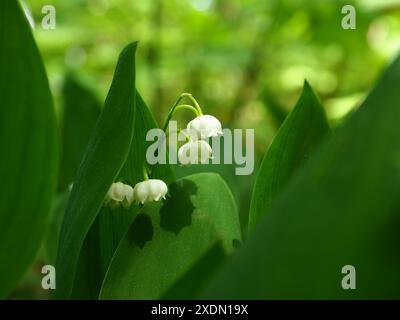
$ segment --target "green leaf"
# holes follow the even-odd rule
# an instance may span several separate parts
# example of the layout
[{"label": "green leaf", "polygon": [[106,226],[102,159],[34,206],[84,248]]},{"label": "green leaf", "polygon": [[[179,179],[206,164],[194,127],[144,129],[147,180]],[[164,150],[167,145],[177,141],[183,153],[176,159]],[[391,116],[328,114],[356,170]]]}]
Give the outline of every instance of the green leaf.
[{"label": "green leaf", "polygon": [[[144,180],[143,173],[143,165],[146,164],[146,154],[147,148],[154,142],[146,141],[147,132],[151,129],[158,128],[158,126],[152,114],[139,93],[136,91],[136,98],[137,117],[135,123],[135,133],[132,142],[132,148],[130,149],[129,156],[118,178],[133,186],[137,183]],[[162,179],[167,183],[173,182],[175,179],[174,173],[170,165],[160,165],[158,164],[151,167],[151,172],[150,177]]]},{"label": "green leaf", "polygon": [[26,19],[17,1],[6,1],[1,3],[0,18],[0,147],[1,151],[0,162],[0,245],[0,297],[4,297],[13,288],[29,266],[37,253],[47,222],[53,193],[55,189],[58,161],[56,122],[51,95],[43,63]]},{"label": "green leaf", "polygon": [[44,253],[43,255],[45,259],[47,264],[55,265],[57,256],[59,238],[60,234],[61,227],[64,216],[65,211],[68,201],[70,193],[70,190],[66,190],[55,195],[52,202],[50,219],[49,224],[47,228],[47,232],[45,236],[42,244]]},{"label": "green leaf", "polygon": [[[112,257],[119,242],[127,230],[139,208],[138,206],[132,206],[129,211],[121,207],[115,210],[111,210],[108,208],[102,208],[85,240],[85,243],[80,254],[80,258],[73,289],[72,298],[79,299],[97,299],[99,294],[102,282]],[[146,142],[146,135],[149,129],[158,128],[153,116],[141,97],[137,91],[136,96],[136,113],[133,138],[131,147],[128,158],[117,179],[133,186],[144,179],[143,174],[143,166],[146,161],[146,153],[147,147],[153,142]],[[168,184],[175,180],[173,171],[170,165],[157,165],[152,166],[152,172],[151,177],[165,181]]]},{"label": "green leaf", "polygon": [[282,191],[298,169],[302,167],[313,151],[323,138],[328,135],[330,131],[324,111],[318,99],[313,92],[309,84],[305,82],[302,94],[299,100],[278,131],[261,164],[255,184],[250,207],[249,220],[249,230],[251,231],[268,211],[275,199]]},{"label": "green leaf", "polygon": [[71,75],[67,75],[63,89],[64,107],[61,129],[61,154],[60,173],[58,186],[60,190],[65,190],[74,180],[89,140],[91,136],[98,117],[100,113],[100,104],[94,94]]},{"label": "green leaf", "polygon": [[181,277],[162,295],[161,299],[168,300],[191,300],[198,299],[205,289],[207,285],[226,260],[227,260],[228,256],[224,251],[219,241],[214,245]]},{"label": "green leaf", "polygon": [[[298,299],[327,298],[368,299],[397,298],[400,293],[399,227],[400,223],[400,156],[399,124],[400,120],[400,56],[389,68],[363,104],[335,134],[331,140],[323,145],[310,160],[274,205],[270,213],[264,217],[246,245],[218,275],[212,282],[203,298],[244,299],[268,299],[273,298]],[[356,273],[356,290],[343,290],[341,283],[344,276],[341,269],[347,265],[355,266]]]},{"label": "green leaf", "polygon": [[90,228],[102,206],[104,198],[110,186],[117,176],[127,158],[133,135],[134,129],[135,103],[135,53],[137,43],[132,43],[122,51],[115,71],[114,78],[103,109],[97,123],[81,164],[79,168],[67,206],[60,236],[60,242],[57,260],[57,280],[56,298],[68,298],[71,293],[80,252],[86,236]]},{"label": "green leaf", "polygon": [[145,206],[138,214],[117,249],[105,278],[100,295],[100,299],[154,299],[158,298],[215,244],[221,241],[224,252],[231,253],[234,248],[234,244],[241,239],[238,212],[232,194],[224,181],[216,174],[201,173],[180,179],[169,187],[169,196],[164,203],[155,203]]}]

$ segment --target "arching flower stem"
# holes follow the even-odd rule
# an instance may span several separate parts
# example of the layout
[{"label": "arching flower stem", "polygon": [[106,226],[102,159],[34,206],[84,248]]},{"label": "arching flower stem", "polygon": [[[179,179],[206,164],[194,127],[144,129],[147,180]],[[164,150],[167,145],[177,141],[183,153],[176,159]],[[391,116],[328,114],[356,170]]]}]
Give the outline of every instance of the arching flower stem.
[{"label": "arching flower stem", "polygon": [[146,166],[144,163],[143,168],[143,172],[144,180],[149,180],[148,171]]},{"label": "arching flower stem", "polygon": [[[189,93],[184,93],[180,95],[180,96],[177,100],[174,105],[169,112],[166,120],[163,127],[163,131],[166,131],[169,122],[175,113],[176,111],[186,109],[186,110],[190,110],[196,114],[196,117],[203,115],[202,111],[198,103],[194,97]],[[184,98],[188,98],[195,105],[193,106],[186,104],[180,104],[180,103]]]}]

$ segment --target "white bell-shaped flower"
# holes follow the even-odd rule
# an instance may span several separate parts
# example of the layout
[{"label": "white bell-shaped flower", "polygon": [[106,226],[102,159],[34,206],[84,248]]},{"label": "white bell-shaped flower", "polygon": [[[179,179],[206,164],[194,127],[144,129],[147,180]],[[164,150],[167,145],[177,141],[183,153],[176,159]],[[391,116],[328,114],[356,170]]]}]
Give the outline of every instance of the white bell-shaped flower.
[{"label": "white bell-shaped flower", "polygon": [[181,146],[178,151],[178,157],[179,161],[182,165],[197,164],[204,164],[208,163],[208,161],[212,156],[212,149],[210,145],[205,141],[201,140],[195,141],[190,141]]},{"label": "white bell-shaped flower", "polygon": [[121,182],[116,182],[111,185],[106,195],[105,201],[104,204],[114,209],[121,205],[121,203],[124,208],[129,208],[133,201],[133,188],[129,185],[125,184]]},{"label": "white bell-shaped flower", "polygon": [[133,189],[130,185],[125,185],[125,197],[123,201],[122,202],[122,206],[126,209],[128,209],[130,207],[134,200]]},{"label": "white bell-shaped flower", "polygon": [[216,117],[209,115],[202,115],[195,118],[188,123],[187,128],[189,130],[194,130],[200,138],[200,139],[204,139],[222,134],[222,127],[221,123]]},{"label": "white bell-shaped flower", "polygon": [[134,200],[143,204],[147,202],[158,201],[165,198],[168,191],[168,188],[164,181],[157,179],[150,179],[137,183],[133,189],[133,196]]}]

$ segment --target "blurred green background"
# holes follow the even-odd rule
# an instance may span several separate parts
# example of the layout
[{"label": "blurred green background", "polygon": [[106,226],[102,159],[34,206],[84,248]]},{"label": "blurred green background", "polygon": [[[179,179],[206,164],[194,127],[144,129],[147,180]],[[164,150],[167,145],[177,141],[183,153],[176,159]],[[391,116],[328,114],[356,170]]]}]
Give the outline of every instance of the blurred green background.
[{"label": "blurred green background", "polygon": [[[67,71],[73,71],[90,85],[103,102],[107,93],[119,52],[130,41],[139,40],[137,83],[138,88],[159,122],[163,121],[168,110],[181,92],[187,91],[193,93],[207,113],[217,115],[225,125],[240,128],[254,128],[256,132],[256,150],[258,154],[263,154],[283,116],[294,104],[302,87],[304,78],[308,79],[318,94],[331,120],[336,121],[356,106],[373,83],[380,70],[394,55],[400,47],[400,0],[367,0],[351,1],[323,0],[319,1],[283,0],[268,1],[242,0],[74,0],[64,1],[24,0],[35,22],[34,34],[45,62],[55,100],[59,107],[63,78]],[[351,2],[357,9],[357,30],[345,30],[341,29],[342,6]],[[43,30],[40,25],[43,15],[40,10],[47,4],[55,5],[57,15],[57,28],[53,30]]]},{"label": "blurred green background", "polygon": [[[32,24],[34,35],[44,60],[60,122],[65,101],[63,86],[66,75],[71,73],[85,86],[94,92],[100,102],[104,101],[110,85],[119,52],[129,41],[140,40],[137,58],[137,87],[161,126],[170,107],[182,92],[191,92],[200,103],[205,113],[216,115],[226,127],[255,129],[255,170],[253,176],[235,177],[229,168],[202,167],[206,171],[230,171],[222,173],[236,196],[244,224],[248,211],[249,199],[258,165],[279,126],[298,98],[305,78],[309,81],[319,96],[325,108],[332,126],[336,126],[360,103],[382,69],[400,50],[400,0],[367,0],[349,1],[327,0],[263,0],[95,0],[24,0],[23,4]],[[357,30],[345,30],[341,28],[342,8],[346,3],[356,6]],[[42,7],[49,4],[56,7],[57,25],[56,30],[42,30]],[[198,169],[192,168],[186,170],[178,169],[178,176]],[[34,279],[26,279],[27,283],[41,283]],[[20,288],[18,296],[23,295],[25,288]],[[36,273],[40,278],[40,269]]]}]

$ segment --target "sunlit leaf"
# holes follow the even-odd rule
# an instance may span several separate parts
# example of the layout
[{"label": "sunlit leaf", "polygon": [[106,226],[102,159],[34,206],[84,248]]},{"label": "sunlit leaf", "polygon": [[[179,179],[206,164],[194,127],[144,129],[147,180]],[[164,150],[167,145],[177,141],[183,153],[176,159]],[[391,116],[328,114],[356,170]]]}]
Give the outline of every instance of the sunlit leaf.
[{"label": "sunlit leaf", "polygon": [[149,204],[139,212],[117,249],[105,278],[100,295],[101,299],[153,299],[158,298],[214,245],[221,241],[224,252],[229,253],[233,251],[235,243],[241,240],[238,212],[230,190],[222,179],[216,174],[202,173],[182,178],[170,186],[169,190],[170,194],[164,203]]},{"label": "sunlit leaf", "polygon": [[213,246],[184,274],[162,295],[161,299],[170,300],[178,299],[183,300],[188,300],[199,299],[209,282],[220,268],[221,268],[229,256],[224,251],[220,243],[218,242]]}]

